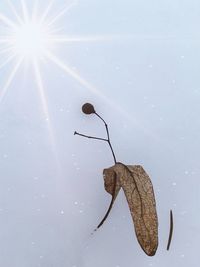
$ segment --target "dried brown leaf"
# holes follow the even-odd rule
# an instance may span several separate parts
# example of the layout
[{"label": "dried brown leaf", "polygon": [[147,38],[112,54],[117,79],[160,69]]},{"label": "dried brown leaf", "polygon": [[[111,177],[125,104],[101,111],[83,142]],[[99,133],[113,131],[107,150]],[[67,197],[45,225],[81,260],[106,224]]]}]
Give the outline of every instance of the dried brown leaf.
[{"label": "dried brown leaf", "polygon": [[[115,188],[115,199],[121,187],[123,188],[129,207],[134,224],[135,228],[136,235],[139,243],[146,254],[150,256],[154,255],[157,249],[158,243],[158,222],[156,210],[156,206],[152,183],[149,177],[142,167],[138,165],[132,166],[127,166],[121,163],[118,163],[113,166],[109,168],[104,170],[104,176],[105,188],[108,193],[113,194],[113,188]],[[115,186],[114,181],[115,176],[117,177],[116,186]]]},{"label": "dried brown leaf", "polygon": [[[104,186],[106,191],[113,196],[114,193],[115,197],[116,198],[121,187],[120,182],[117,176],[115,171],[111,168],[107,169],[106,168],[103,172],[104,178]],[[115,180],[116,178],[116,182]]]}]

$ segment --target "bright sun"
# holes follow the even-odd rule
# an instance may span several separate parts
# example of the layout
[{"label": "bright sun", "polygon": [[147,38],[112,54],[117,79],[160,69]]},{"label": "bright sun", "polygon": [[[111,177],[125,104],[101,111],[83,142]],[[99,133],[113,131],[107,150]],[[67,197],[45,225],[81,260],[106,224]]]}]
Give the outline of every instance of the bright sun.
[{"label": "bright sun", "polygon": [[[0,55],[5,55],[5,59],[4,62],[0,63],[0,70],[11,62],[15,62],[14,66],[4,86],[0,91],[0,101],[3,99],[10,85],[14,79],[18,70],[22,67],[24,60],[28,59],[33,67],[33,72],[37,86],[40,92],[46,118],[48,115],[48,106],[46,102],[46,98],[44,92],[44,86],[40,69],[41,65],[41,58],[51,62],[82,85],[91,91],[99,93],[91,84],[81,77],[78,73],[59,58],[53,51],[58,50],[59,45],[75,42],[85,42],[105,40],[104,36],[87,37],[73,36],[67,36],[59,31],[61,26],[57,27],[57,23],[62,16],[72,7],[76,5],[76,0],[71,0],[71,3],[69,3],[56,14],[52,16],[54,1],[50,1],[45,9],[41,13],[38,0],[33,1],[33,5],[32,10],[29,10],[25,0],[20,0],[21,5],[17,7],[12,4],[10,0],[6,0],[10,7],[10,11],[13,12],[12,19],[5,15],[0,13],[0,18],[1,26],[5,25],[5,30],[4,34],[0,34]],[[16,9],[21,9],[21,12],[20,12]]]},{"label": "bright sun", "polygon": [[42,26],[33,21],[21,25],[21,26],[16,28],[14,33],[13,36],[13,40],[12,44],[14,52],[20,56],[24,57],[33,58],[38,58],[44,55],[45,51],[50,48],[49,47],[48,36],[48,32],[47,28],[42,25]]}]

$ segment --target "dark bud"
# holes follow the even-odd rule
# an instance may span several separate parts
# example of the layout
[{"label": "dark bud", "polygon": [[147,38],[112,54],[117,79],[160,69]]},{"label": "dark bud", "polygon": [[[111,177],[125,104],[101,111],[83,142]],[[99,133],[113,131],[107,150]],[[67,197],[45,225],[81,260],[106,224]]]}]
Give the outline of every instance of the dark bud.
[{"label": "dark bud", "polygon": [[85,103],[82,107],[83,114],[84,113],[88,115],[96,112],[95,111],[95,110],[92,104],[89,103]]}]

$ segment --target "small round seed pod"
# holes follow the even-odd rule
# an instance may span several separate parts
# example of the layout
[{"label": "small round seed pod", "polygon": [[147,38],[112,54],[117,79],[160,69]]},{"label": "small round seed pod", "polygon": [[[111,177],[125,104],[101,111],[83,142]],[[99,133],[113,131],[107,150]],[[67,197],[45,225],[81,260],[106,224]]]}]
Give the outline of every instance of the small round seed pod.
[{"label": "small round seed pod", "polygon": [[91,114],[95,113],[95,110],[93,105],[89,103],[85,103],[82,107],[82,112],[88,115]]}]

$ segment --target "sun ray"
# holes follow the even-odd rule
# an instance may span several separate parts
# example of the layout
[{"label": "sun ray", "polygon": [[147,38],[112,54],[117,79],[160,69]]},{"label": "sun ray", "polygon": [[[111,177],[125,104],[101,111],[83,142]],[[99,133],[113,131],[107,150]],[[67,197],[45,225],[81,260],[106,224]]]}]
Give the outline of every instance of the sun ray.
[{"label": "sun ray", "polygon": [[36,80],[37,85],[39,90],[39,93],[41,101],[44,114],[46,120],[48,124],[49,134],[52,146],[55,151],[55,143],[53,131],[51,124],[50,117],[49,113],[48,106],[45,93],[44,92],[44,87],[40,71],[39,64],[36,59],[33,63],[34,69]]},{"label": "sun ray", "polygon": [[53,16],[52,20],[49,21],[48,24],[50,27],[52,25],[59,19],[67,12],[77,3],[74,1],[66,7],[61,11],[54,17]]},{"label": "sun ray", "polygon": [[49,51],[46,52],[46,57],[54,63],[65,72],[70,76],[72,77],[82,85],[86,88],[90,90],[91,92],[104,98],[106,98],[103,94],[87,81],[83,78],[76,72],[66,64],[64,63],[57,57]]},{"label": "sun ray", "polygon": [[13,54],[8,57],[7,58],[4,62],[0,64],[0,69],[1,69],[6,66],[10,61],[11,63],[12,59],[17,55]]},{"label": "sun ray", "polygon": [[118,36],[112,35],[99,35],[95,36],[89,36],[85,37],[79,36],[74,36],[70,37],[64,36],[55,36],[51,39],[49,40],[55,43],[60,43],[77,42],[93,42],[108,41],[112,41],[119,38]]},{"label": "sun ray", "polygon": [[9,52],[11,52],[12,48],[11,47],[7,47],[3,49],[0,49],[0,54],[5,54]]},{"label": "sun ray", "polygon": [[51,0],[49,3],[49,4],[42,15],[40,21],[40,23],[44,22],[45,19],[49,13],[49,12],[51,9],[55,0]]},{"label": "sun ray", "polygon": [[0,92],[0,103],[2,102],[3,98],[4,98],[8,88],[12,82],[17,72],[20,67],[21,64],[23,60],[23,58],[21,57],[16,64],[14,68],[10,74],[10,76],[9,76],[5,85],[3,88]]},{"label": "sun ray", "polygon": [[38,88],[43,110],[45,118],[47,122],[49,138],[50,138],[51,147],[55,157],[57,168],[60,173],[61,169],[58,153],[56,144],[55,137],[49,114],[48,105],[46,97],[43,83],[41,75],[40,70],[39,64],[37,60],[34,60],[33,63],[34,72],[35,72],[36,81]]},{"label": "sun ray", "polygon": [[9,36],[5,38],[5,36],[1,36],[0,39],[0,44],[9,44],[10,43],[12,39],[9,37],[11,36]]},{"label": "sun ray", "polygon": [[10,0],[7,0],[7,2],[11,9],[13,13],[17,19],[20,24],[23,24],[23,20],[21,19],[19,14],[17,12],[14,6],[11,2]]},{"label": "sun ray", "polygon": [[15,29],[16,28],[16,24],[6,16],[0,13],[0,19],[5,25],[9,26],[13,29],[14,28]]},{"label": "sun ray", "polygon": [[187,36],[180,38],[175,37],[177,36],[173,36],[159,35],[160,36],[154,35],[156,36],[150,35],[152,36],[146,35],[138,35],[128,34],[124,35],[114,34],[108,34],[110,35],[105,35],[85,36],[76,36],[56,35],[49,40],[56,43],[78,42],[93,42],[116,41],[120,42],[125,41],[131,41],[138,42],[145,41],[149,42],[154,41],[161,41],[165,42],[167,39],[167,41],[176,42],[187,42],[185,41],[192,42],[199,42],[199,38],[195,36],[191,37]]},{"label": "sun ray", "polygon": [[28,22],[29,20],[29,16],[26,4],[24,0],[21,0],[21,5],[24,19],[25,22]]},{"label": "sun ray", "polygon": [[35,0],[34,2],[32,14],[31,16],[32,20],[36,20],[37,16],[38,8],[38,1],[40,0]]},{"label": "sun ray", "polygon": [[39,64],[36,59],[35,59],[33,63],[35,75],[37,83],[37,84],[39,91],[42,103],[42,105],[45,117],[48,122],[49,119],[49,114],[48,107],[45,94],[44,92],[44,88],[43,83],[40,72]]}]

